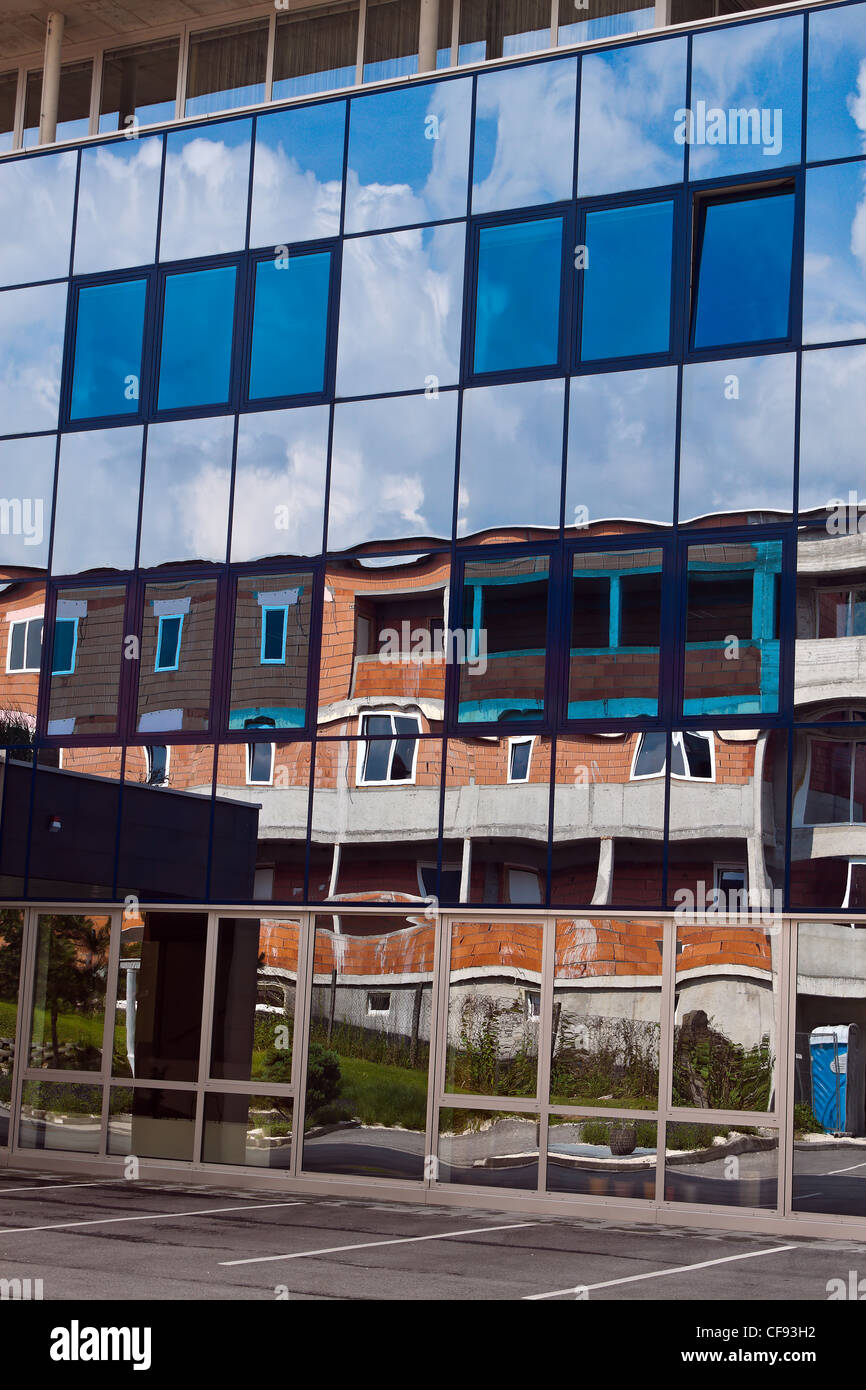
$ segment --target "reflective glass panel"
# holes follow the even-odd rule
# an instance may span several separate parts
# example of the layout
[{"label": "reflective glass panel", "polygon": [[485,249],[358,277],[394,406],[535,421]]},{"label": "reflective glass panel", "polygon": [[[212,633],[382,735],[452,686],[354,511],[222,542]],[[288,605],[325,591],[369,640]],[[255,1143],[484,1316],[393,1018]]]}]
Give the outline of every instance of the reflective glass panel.
[{"label": "reflective glass panel", "polygon": [[291,1161],[293,1102],[290,1097],[210,1093],[205,1096],[202,1148],[202,1161],[206,1163],[238,1165],[260,1168],[287,1169]]},{"label": "reflective glass panel", "polygon": [[36,1081],[26,1081],[23,1086],[18,1130],[18,1143],[23,1149],[69,1151],[75,1153],[97,1154],[100,1150],[102,1091],[99,1086]]},{"label": "reflective glass panel", "polygon": [[693,545],[688,548],[687,601],[683,713],[693,715],[709,713],[727,714],[774,713],[779,710],[780,600],[782,541],[752,542],[745,540],[716,545]]},{"label": "reflective glass panel", "polygon": [[146,734],[207,729],[209,721],[211,669],[216,602],[216,582],[209,580],[149,583],[145,588],[138,698],[137,730]]},{"label": "reflective glass panel", "polygon": [[245,245],[250,164],[251,120],[239,119],[222,122],[213,127],[173,131],[167,137],[159,254],[162,261],[219,254],[240,249]]},{"label": "reflective glass panel", "polygon": [[354,99],[351,105],[346,203],[346,232],[353,232],[465,216],[467,205],[471,95],[471,80],[426,84],[408,90],[390,91]]},{"label": "reflective glass panel", "polygon": [[[251,725],[249,741],[224,744],[218,748],[213,859],[210,886],[210,898],[216,902],[263,900],[298,902],[304,898],[311,750],[310,744],[294,739],[285,743],[268,734],[267,715]],[[291,941],[296,941],[297,923],[278,920],[262,924],[263,950],[266,930],[272,933],[265,954],[281,980],[286,981]],[[264,1002],[275,1005],[281,1000],[269,996]],[[283,1074],[272,1076],[272,1080],[285,1081]],[[268,1016],[277,1018],[272,1009]]]},{"label": "reflective glass panel", "polygon": [[62,437],[51,571],[56,574],[72,574],[91,569],[111,568],[123,570],[134,567],[143,429],[135,427],[68,434]]},{"label": "reflective glass panel", "polygon": [[324,405],[241,415],[239,420],[232,520],[231,559],[239,562],[283,554],[315,554],[321,551],[329,420],[329,408]]},{"label": "reflective glass panel", "polygon": [[[133,893],[140,900],[203,901],[206,897],[211,830],[214,751],[212,746],[164,743],[157,732],[155,745],[127,747],[121,810],[117,881],[117,896],[124,898]],[[249,811],[236,803],[228,809],[229,826],[220,843],[222,881],[236,890],[240,886],[247,901],[251,896]],[[124,933],[134,931],[135,919],[124,917]]]},{"label": "reflective glass panel", "polygon": [[254,721],[268,721],[268,726],[282,729],[303,726],[306,721],[306,698],[313,582],[312,573],[245,576],[237,580],[229,728],[236,730],[251,727]]},{"label": "reflective glass panel", "polygon": [[572,593],[568,709],[569,718],[654,717],[658,714],[659,664],[663,554],[660,550],[578,551],[572,559]]},{"label": "reflective glass panel", "polygon": [[671,281],[673,204],[669,202],[590,212],[586,218],[586,264],[583,274],[581,357],[585,360],[669,351],[671,324]]},{"label": "reflective glass panel", "polygon": [[[93,62],[89,58],[79,62],[66,64],[61,67],[60,74],[55,138],[59,141],[84,138],[89,132]],[[31,71],[27,76],[22,144],[26,149],[39,144],[39,136],[43,75],[41,71]]]},{"label": "reflective glass panel", "polygon": [[337,393],[342,396],[424,389],[431,393],[458,380],[465,252],[465,227],[461,224],[418,229],[350,240],[344,243],[341,276],[340,325],[337,364]]},{"label": "reflective glass panel", "polygon": [[321,15],[308,11],[298,14],[278,14],[274,55],[273,96],[274,100],[354,85],[357,59],[358,7],[356,3],[329,6],[327,14]]},{"label": "reflective glass panel", "polygon": [[117,726],[117,701],[123,646],[126,586],[93,586],[88,588],[63,588],[58,592],[52,637],[51,680],[48,733],[57,736],[113,733]]},{"label": "reflective glass panel", "polygon": [[256,264],[249,392],[250,399],[322,393],[325,384],[328,313],[330,296],[331,252],[317,254],[293,255],[260,261]]},{"label": "reflective glass panel", "polygon": [[70,416],[72,420],[139,413],[145,303],[148,281],[141,279],[130,281],[81,287],[78,294]]},{"label": "reflective glass panel", "polygon": [[728,516],[733,520],[764,511],[788,512],[792,506],[795,404],[795,359],[793,353],[686,365],[683,372],[679,513],[681,521],[712,515]]},{"label": "reflective glass panel", "polygon": [[47,566],[51,511],[54,492],[54,469],[56,449],[56,435],[16,439],[0,442],[0,474],[9,511],[9,522],[0,532],[0,564],[7,566],[21,565],[37,570]]},{"label": "reflective glass panel", "polygon": [[165,284],[159,378],[158,409],[167,409],[223,403],[228,399],[233,335],[236,275],[234,265],[185,274],[173,274],[166,277]]},{"label": "reflective glass panel", "polygon": [[654,6],[642,7],[633,0],[589,0],[577,11],[582,17],[572,22],[573,17],[568,6],[561,8],[558,32],[558,41],[560,45],[583,42],[593,39],[607,38],[636,31],[653,28],[654,22]]},{"label": "reflective glass panel", "polygon": [[866,209],[866,165],[854,163],[809,170],[806,177],[806,196],[803,307],[803,342],[827,342],[866,337],[866,281],[858,237],[858,230]]},{"label": "reflective glass panel", "polygon": [[139,125],[174,120],[178,80],[179,40],[175,37],[161,40],[155,39],[146,45],[115,50],[104,54],[98,132],[127,131]]},{"label": "reflective glass panel", "polygon": [[[793,1210],[802,1213],[827,1213],[861,1218],[865,1211],[864,1170],[859,1161],[866,1128],[863,1055],[864,1045],[863,990],[864,947],[866,935],[862,926],[840,922],[802,922],[798,925],[795,1044],[792,1064],[794,1075],[793,1146]],[[827,1292],[836,1298],[853,1296],[847,1271],[839,1270],[846,1292]]]},{"label": "reflective glass panel", "polygon": [[808,52],[807,139],[807,159],[812,161],[864,154],[864,130],[860,81],[863,63],[866,58],[866,6],[850,5],[816,13],[810,16]]},{"label": "reflective glass panel", "polygon": [[511,720],[541,720],[544,712],[549,561],[547,556],[520,555],[507,559],[466,562],[463,577],[463,618],[467,659],[460,665],[459,722],[493,722]]},{"label": "reflective glass panel", "polygon": [[608,517],[667,523],[672,519],[676,420],[677,370],[673,366],[571,378],[568,430],[568,460],[564,525],[581,529],[590,521]]},{"label": "reflective glass panel", "polygon": [[303,1165],[305,1171],[407,1179],[424,1178],[428,1067],[431,1031],[434,930],[432,919],[392,917],[385,921],[348,915],[335,924],[321,918],[316,928],[306,1085],[306,1108]]},{"label": "reflective glass panel", "polygon": [[480,228],[479,234],[473,369],[476,373],[504,371],[554,365],[560,354],[560,290],[562,267],[563,219],[559,217]]},{"label": "reflective glass panel", "polygon": [[[665,802],[665,734],[657,732],[639,733],[584,733],[558,737],[556,751],[551,899],[555,903],[577,905],[606,904],[645,909],[661,906],[664,851]],[[590,931],[585,940],[595,940]]]},{"label": "reflective glass panel", "polygon": [[291,1084],[292,1075],[293,1038],[299,926],[291,921],[223,918],[219,922],[210,1069],[212,1078],[233,1081],[259,1080],[264,1083]]},{"label": "reflective glass panel", "polygon": [[862,486],[862,441],[866,427],[866,400],[859,388],[866,365],[866,347],[844,347],[804,353],[802,360],[799,480],[799,506],[801,511],[818,507],[825,509],[835,529],[848,526],[847,511],[849,492]]},{"label": "reflective glass panel", "polygon": [[531,525],[550,528],[559,525],[563,437],[564,383],[559,380],[516,383],[465,391],[462,417],[457,537],[468,537],[488,529]]},{"label": "reflective glass panel", "polygon": [[680,112],[676,140],[685,139],[689,147],[689,178],[705,178],[757,170],[770,174],[774,169],[799,162],[801,146],[803,19],[802,15],[696,34],[693,41],[691,94],[692,116]]},{"label": "reflective glass panel", "polygon": [[57,427],[67,292],[66,283],[0,292],[0,430],[8,434],[51,429]]},{"label": "reflective glass panel", "polygon": [[0,909],[0,1002],[0,1147],[8,1147],[10,1135],[9,1130],[19,991],[19,979],[23,938],[24,914],[20,909]]},{"label": "reflective glass panel", "polygon": [[777,1130],[768,1126],[736,1124],[722,1126],[688,1122],[668,1122],[666,1130],[665,1173],[665,1201],[715,1206],[775,1209],[778,1203],[779,1140]]},{"label": "reflective glass panel", "polygon": [[578,165],[578,196],[589,196],[680,182],[684,171],[683,147],[671,137],[677,123],[675,117],[685,107],[687,39],[678,37],[587,55],[582,59]]},{"label": "reflective glass panel", "polygon": [[540,735],[448,740],[447,750],[442,863],[438,895],[444,902],[543,907],[547,896],[547,873],[551,740]]},{"label": "reflective glass panel", "polygon": [[17,69],[0,75],[0,152],[5,152],[13,148],[13,140],[18,81]]},{"label": "reflective glass panel", "polygon": [[511,1113],[488,1110],[475,1110],[461,1107],[439,1109],[438,1157],[435,1169],[437,1182],[467,1184],[473,1187],[488,1186],[535,1191],[538,1183],[538,1152],[539,1116],[529,1112]]},{"label": "reflective glass panel", "polygon": [[265,75],[268,40],[268,23],[267,19],[220,29],[208,29],[190,34],[189,45],[185,115],[204,115],[214,111],[256,104],[264,100],[265,92]]},{"label": "reflective glass panel", "polygon": [[424,395],[337,405],[335,410],[329,505],[328,548],[333,551],[371,542],[416,537],[450,539],[452,524],[456,438],[457,392],[443,392],[436,397]]},{"label": "reflective glass panel", "polygon": [[472,211],[478,213],[556,202],[572,197],[576,87],[576,61],[570,58],[528,66],[479,74],[477,86],[473,172]]},{"label": "reflective glass panel", "polygon": [[148,427],[139,563],[144,567],[183,560],[224,561],[226,554],[230,487],[233,419],[222,418],[168,422]]},{"label": "reflective glass panel", "polygon": [[[250,246],[281,245],[334,236],[339,233],[346,106],[340,101],[264,114],[257,119],[250,234]],[[305,14],[299,29],[317,23]]]},{"label": "reflective glass panel", "polygon": [[158,205],[162,158],[162,137],[154,136],[97,145],[83,150],[76,219],[74,270],[76,274],[87,274],[152,263],[155,258]]},{"label": "reflective glass panel", "polygon": [[108,1153],[114,1155],[127,1155],[188,1162],[194,1158],[194,1142],[196,1097],[193,1091],[111,1087],[109,1100]]},{"label": "reflective glass panel", "polygon": [[29,283],[68,275],[77,156],[73,151],[3,163],[0,173],[0,282],[4,285]]},{"label": "reflective glass panel", "polygon": [[548,48],[551,43],[551,14],[549,0],[461,0],[459,38],[459,63],[474,63]]},{"label": "reflective glass panel", "polygon": [[866,694],[866,674],[863,664],[866,630],[866,585],[863,581],[866,556],[866,536],[858,531],[859,511],[844,504],[821,525],[800,531],[797,547],[796,634],[795,651],[795,718],[806,721],[860,721],[863,717]]},{"label": "reflective glass panel", "polygon": [[117,979],[117,994],[112,1075],[152,1080],[193,1081],[197,1078],[199,1055],[207,914],[193,913],[147,912],[142,917],[126,916],[123,921]]},{"label": "reflective glass panel", "polygon": [[28,1058],[28,1066],[55,1070],[98,1071],[101,1067],[105,1010],[104,1005],[110,931],[109,917],[60,914],[41,914],[38,919],[33,999]]},{"label": "reflective glass panel", "polygon": [[[710,203],[702,210],[703,220],[698,256],[697,281],[693,314],[693,347],[698,348],[784,338],[789,335],[794,209],[794,193]],[[747,259],[741,254],[744,244],[751,249]]]},{"label": "reflective glass panel", "polygon": [[363,81],[369,82],[411,75],[418,71],[419,0],[368,0],[365,20]]},{"label": "reflective glass panel", "polygon": [[536,1096],[540,1017],[533,1006],[541,985],[542,925],[535,923],[463,921],[451,923],[450,971],[445,1082],[445,1091],[487,1096],[532,1097]]},{"label": "reflective glass panel", "polygon": [[547,1162],[547,1191],[597,1196],[653,1200],[656,1194],[657,1126],[656,1121],[633,1118],[582,1118],[571,1115],[550,1115],[549,1122]]}]

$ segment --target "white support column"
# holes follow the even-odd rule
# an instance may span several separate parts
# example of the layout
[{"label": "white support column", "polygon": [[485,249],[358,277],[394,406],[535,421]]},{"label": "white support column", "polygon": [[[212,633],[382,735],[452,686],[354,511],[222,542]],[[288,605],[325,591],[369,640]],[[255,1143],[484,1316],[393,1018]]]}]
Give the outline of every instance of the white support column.
[{"label": "white support column", "polygon": [[63,33],[64,29],[64,15],[59,12],[51,12],[47,17],[43,70],[40,118],[39,144],[52,143],[56,138]]},{"label": "white support column", "polygon": [[654,0],[654,27],[668,27],[671,23],[671,0]]},{"label": "white support column", "polygon": [[437,62],[439,15],[439,0],[420,0],[419,50],[418,63],[418,73],[435,71]]}]

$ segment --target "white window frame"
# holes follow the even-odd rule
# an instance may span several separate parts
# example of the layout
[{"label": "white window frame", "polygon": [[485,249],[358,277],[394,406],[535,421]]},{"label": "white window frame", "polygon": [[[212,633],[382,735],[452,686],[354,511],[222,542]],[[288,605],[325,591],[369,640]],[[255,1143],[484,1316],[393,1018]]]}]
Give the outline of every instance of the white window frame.
[{"label": "white window frame", "polygon": [[[164,786],[168,784],[170,776],[171,745],[156,745],[166,749],[165,772],[163,780],[160,784],[150,784]],[[142,745],[145,761],[147,776],[149,781],[152,774],[152,745]]]},{"label": "white window frame", "polygon": [[853,614],[852,596],[858,592],[866,594],[866,583],[859,585],[847,583],[836,587],[822,586],[816,591],[815,604],[815,614],[814,635],[816,640],[846,640],[857,635],[853,633],[844,633],[841,639],[837,637],[833,639],[818,639],[820,597],[822,593],[842,593],[848,596],[846,605],[847,621],[849,625]]},{"label": "white window frame", "polygon": [[[358,727],[359,737],[356,754],[356,786],[363,787],[376,786],[399,787],[415,784],[417,764],[418,738],[422,735],[421,718],[417,713],[398,710],[368,710],[359,715]],[[411,771],[408,778],[393,780],[390,776],[381,780],[365,778],[363,774],[369,743],[387,743],[387,736],[381,737],[364,735],[364,721],[371,717],[388,717],[392,720],[391,749],[388,761],[388,771],[391,771],[397,741],[404,736],[397,733],[394,721],[397,717],[414,719],[417,725],[417,736],[413,736],[413,750]]]},{"label": "white window frame", "polygon": [[[427,869],[431,869],[435,872],[437,868],[435,861],[418,861],[417,866],[417,878],[420,895],[425,898],[429,895],[423,881],[422,870]],[[442,862],[441,868],[443,872],[450,872],[462,875],[462,863],[458,861]]]},{"label": "white window frame", "polygon": [[[845,893],[840,907],[848,909],[851,890],[852,876],[852,869],[855,867],[866,867],[866,859],[859,857],[855,857],[848,860]],[[856,928],[857,924],[851,923],[851,928]]]},{"label": "white window frame", "polygon": [[524,1012],[526,1021],[536,1023],[540,1021],[541,1013],[541,989],[528,986],[524,988]]},{"label": "white window frame", "polygon": [[[672,779],[682,781],[691,781],[708,784],[716,782],[715,737],[713,731],[700,729],[683,731],[677,731],[672,734],[672,746],[678,742],[682,752],[685,765],[688,769],[689,764],[683,739],[683,732],[693,733],[707,740],[710,752],[711,775],[707,778],[692,776],[690,772],[682,773],[671,773]],[[630,771],[630,780],[650,780],[664,776],[667,770],[665,761],[659,771],[639,774],[635,771],[643,744],[644,731],[638,735]]]},{"label": "white window frame", "polygon": [[[368,990],[366,1001],[366,1013],[368,1017],[385,1017],[390,1015],[393,991],[383,989],[381,990]],[[383,1009],[377,1008],[373,1008],[371,1003],[373,996],[382,995],[387,996],[388,1000],[387,1008]]]},{"label": "white window frame", "polygon": [[30,624],[37,621],[43,623],[43,642],[44,640],[44,611],[39,613],[30,613],[26,616],[15,617],[10,614],[8,620],[9,628],[7,644],[6,669],[6,674],[39,674],[42,665],[32,667],[25,665],[19,668],[11,667],[11,654],[13,631],[16,626],[24,626],[26,630],[24,647],[25,663],[26,659]]},{"label": "white window frame", "polygon": [[[275,743],[261,740],[245,743],[245,758],[246,786],[273,786],[275,763]],[[267,779],[253,779],[251,775],[254,750],[263,746],[268,747],[270,756],[269,769],[269,775]]]},{"label": "white window frame", "polygon": [[[527,784],[530,780],[530,776],[536,735],[524,736],[511,736],[508,740],[508,754],[507,783],[512,784]],[[527,761],[526,775],[522,777],[512,777],[512,769],[513,751],[516,745],[529,744],[529,755]]]},{"label": "white window frame", "polygon": [[[539,895],[537,903],[529,903],[527,907],[534,907],[543,908],[545,893],[545,885],[543,881],[542,872],[536,866],[516,863],[504,863],[508,896],[507,901],[509,905],[515,902],[511,890],[511,876],[514,872],[532,876],[538,885]],[[519,905],[527,900],[517,899]]]},{"label": "white window frame", "polygon": [[813,744],[817,741],[835,742],[854,751],[859,743],[866,746],[866,735],[849,740],[845,739],[836,740],[828,735],[823,738],[820,733],[814,733],[807,738],[806,763],[803,779],[795,794],[792,811],[792,825],[798,828],[811,828],[821,826],[854,826],[866,823],[853,820],[855,758],[852,751],[849,776],[849,819],[842,821],[809,821],[805,819],[806,808],[810,786]]}]

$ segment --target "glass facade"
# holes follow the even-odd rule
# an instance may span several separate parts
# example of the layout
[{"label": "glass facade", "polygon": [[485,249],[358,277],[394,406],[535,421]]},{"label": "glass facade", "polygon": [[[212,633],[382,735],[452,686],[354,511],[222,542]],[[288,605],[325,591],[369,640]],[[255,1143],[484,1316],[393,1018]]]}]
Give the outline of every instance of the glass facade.
[{"label": "glass facade", "polygon": [[[449,1184],[760,1212],[866,1215],[856,1182],[824,1184],[812,1132],[840,1145],[864,1135],[858,935],[866,926],[866,524],[860,499],[866,295],[859,245],[863,153],[849,116],[857,69],[846,59],[864,6],[733,22],[688,34],[616,37],[647,26],[644,10],[598,4],[561,28],[560,43],[609,38],[605,46],[473,70],[466,65],[552,48],[549,5],[460,3],[437,38],[456,70],[417,77],[418,4],[329,5],[305,28],[294,13],[188,36],[183,126],[126,139],[126,127],[166,121],[172,46],[105,53],[98,142],[0,159],[0,283],[0,1017],[0,1144],[62,1151],[79,1115],[81,1151],[330,1177]],[[844,1112],[824,1091],[843,1048],[850,1071]],[[367,81],[413,76],[387,89],[346,94],[360,69]],[[725,1181],[725,1156],[742,1157],[736,1182]],[[303,104],[253,111],[272,97]]]}]

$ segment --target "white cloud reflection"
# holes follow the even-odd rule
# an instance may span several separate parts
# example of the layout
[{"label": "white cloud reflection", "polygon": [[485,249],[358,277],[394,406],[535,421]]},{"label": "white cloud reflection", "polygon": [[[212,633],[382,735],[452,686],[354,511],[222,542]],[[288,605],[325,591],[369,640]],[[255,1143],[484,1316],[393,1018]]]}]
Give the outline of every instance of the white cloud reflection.
[{"label": "white cloud reflection", "polygon": [[222,123],[207,131],[200,129],[169,134],[165,168],[160,256],[162,261],[218,254],[238,250],[245,245],[250,158],[251,121]]},{"label": "white cloud reflection", "polygon": [[329,416],[329,406],[315,406],[243,415],[239,424],[233,510],[231,556],[234,562],[243,562],[283,554],[318,554],[322,547]]},{"label": "white cloud reflection", "polygon": [[164,422],[149,426],[147,445],[139,564],[144,567],[185,560],[225,561],[226,551],[233,428],[233,417],[216,417],[208,419]]},{"label": "white cloud reflection", "polygon": [[[629,519],[670,523],[673,510],[677,377],[675,366],[571,378],[570,393],[565,525],[574,525],[576,520]],[[578,516],[577,508],[586,508],[587,515]]]},{"label": "white cloud reflection", "polygon": [[469,389],[465,392],[462,413],[457,535],[464,537],[492,527],[525,526],[559,526],[562,461],[564,408],[564,381],[548,380]]}]

